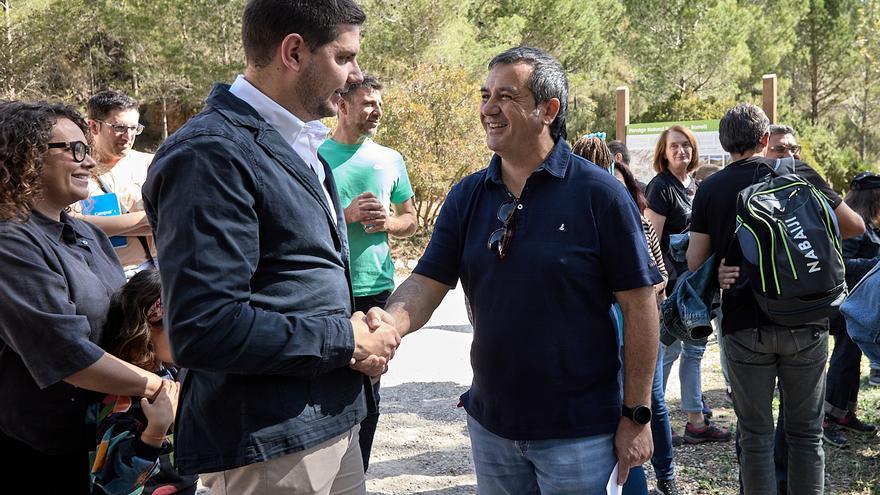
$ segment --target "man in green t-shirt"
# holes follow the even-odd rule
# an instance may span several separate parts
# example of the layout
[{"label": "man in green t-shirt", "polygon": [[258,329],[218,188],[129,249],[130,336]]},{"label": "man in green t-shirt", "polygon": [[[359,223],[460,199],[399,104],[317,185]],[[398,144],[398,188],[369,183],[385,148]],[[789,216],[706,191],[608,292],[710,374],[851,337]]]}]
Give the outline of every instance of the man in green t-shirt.
[{"label": "man in green t-shirt", "polygon": [[[382,114],[381,84],[376,78],[365,74],[363,82],[350,86],[339,102],[338,124],[331,136],[319,149],[319,153],[332,169],[342,205],[347,205],[344,210],[350,247],[352,282],[355,299],[355,311],[366,310],[374,306],[383,307],[394,288],[394,267],[389,246],[389,234],[398,237],[410,237],[417,229],[417,218],[413,201],[414,195],[402,156],[395,150],[375,143],[371,138],[377,131]],[[373,377],[374,407],[368,407],[368,417],[361,423],[360,442],[365,472],[368,467],[371,447],[378,420],[379,385],[378,377]]]}]

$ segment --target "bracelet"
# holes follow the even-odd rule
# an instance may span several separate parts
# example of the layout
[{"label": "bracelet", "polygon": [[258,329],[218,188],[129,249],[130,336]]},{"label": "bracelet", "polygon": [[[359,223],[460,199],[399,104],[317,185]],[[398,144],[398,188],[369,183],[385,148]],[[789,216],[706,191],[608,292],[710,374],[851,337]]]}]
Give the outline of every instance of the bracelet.
[{"label": "bracelet", "polygon": [[142,432],[141,435],[141,440],[152,440],[157,441],[164,444],[167,439],[167,435],[157,436],[150,435],[145,433],[146,432]]}]

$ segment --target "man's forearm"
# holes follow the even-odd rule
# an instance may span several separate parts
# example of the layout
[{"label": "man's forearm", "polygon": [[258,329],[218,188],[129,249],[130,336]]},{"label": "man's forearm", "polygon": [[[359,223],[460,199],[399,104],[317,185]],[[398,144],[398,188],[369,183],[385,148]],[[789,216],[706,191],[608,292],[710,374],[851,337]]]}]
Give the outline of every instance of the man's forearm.
[{"label": "man's forearm", "polygon": [[386,229],[387,233],[396,237],[403,238],[413,235],[417,229],[417,221],[415,215],[410,213],[397,216],[389,216],[386,223]]},{"label": "man's forearm", "polygon": [[652,384],[655,370],[659,341],[659,318],[656,300],[651,287],[644,287],[625,301],[620,301],[624,323],[624,404],[630,406],[641,404],[650,404]]},{"label": "man's forearm", "polygon": [[103,232],[109,236],[149,236],[153,234],[144,212],[133,212],[125,214],[110,216],[104,216],[82,215],[81,218],[99,227]]},{"label": "man's forearm", "polygon": [[428,320],[449,290],[449,287],[422,275],[413,274],[404,281],[393,293],[386,304],[386,310],[395,320],[395,326],[401,337],[420,329]]}]

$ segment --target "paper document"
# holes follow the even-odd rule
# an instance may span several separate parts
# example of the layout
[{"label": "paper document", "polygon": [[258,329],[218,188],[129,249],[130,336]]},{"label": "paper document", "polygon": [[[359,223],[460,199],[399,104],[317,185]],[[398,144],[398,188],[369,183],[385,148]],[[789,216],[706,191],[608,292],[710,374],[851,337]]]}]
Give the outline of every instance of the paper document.
[{"label": "paper document", "polygon": [[608,483],[606,487],[606,495],[622,495],[622,486],[618,485],[617,481],[619,469],[619,465],[620,464],[616,463],[611,473]]}]

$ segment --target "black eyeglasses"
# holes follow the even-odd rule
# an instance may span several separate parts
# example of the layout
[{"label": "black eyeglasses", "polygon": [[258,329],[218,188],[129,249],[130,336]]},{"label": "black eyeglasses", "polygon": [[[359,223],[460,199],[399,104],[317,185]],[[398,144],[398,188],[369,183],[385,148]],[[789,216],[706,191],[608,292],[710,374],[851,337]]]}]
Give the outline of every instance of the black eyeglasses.
[{"label": "black eyeglasses", "polygon": [[48,143],[48,148],[57,148],[68,149],[72,151],[73,158],[75,162],[82,162],[91,152],[91,148],[85,143],[81,141],[75,141],[71,142],[58,142]]},{"label": "black eyeglasses", "polygon": [[519,204],[519,199],[515,198],[500,204],[497,214],[498,219],[503,222],[502,227],[492,232],[489,237],[487,246],[490,251],[496,254],[499,260],[503,260],[507,256],[511,240],[512,240],[515,228],[515,212]]},{"label": "black eyeglasses", "polygon": [[129,126],[122,124],[113,124],[103,121],[95,119],[95,121],[106,125],[110,127],[114,133],[119,134],[128,133],[132,133],[136,136],[141,134],[145,128],[142,124],[138,124],[135,126]]}]

